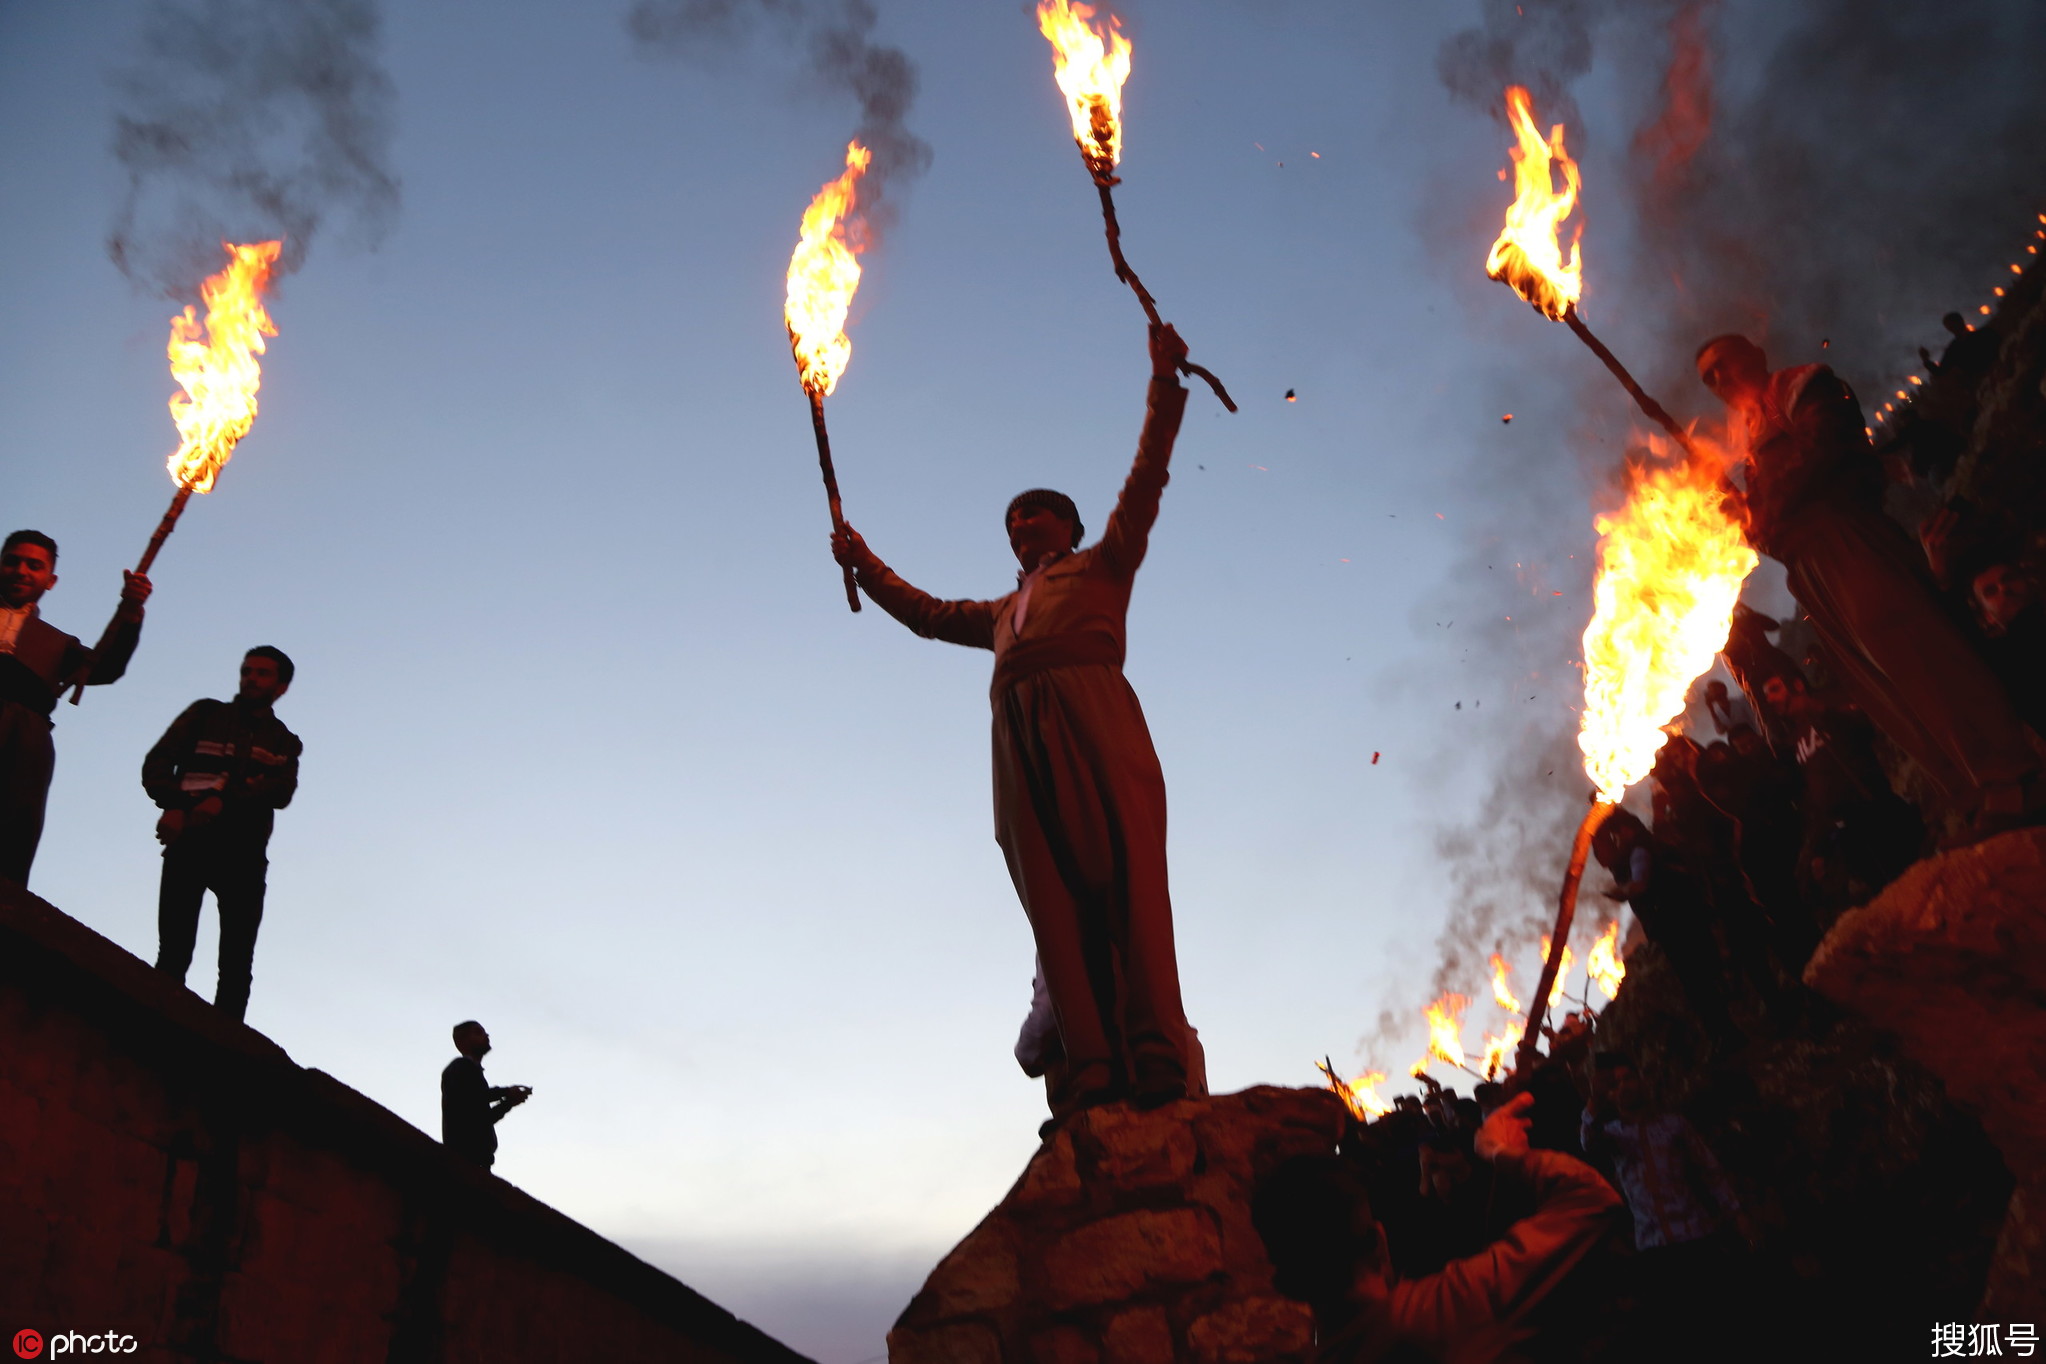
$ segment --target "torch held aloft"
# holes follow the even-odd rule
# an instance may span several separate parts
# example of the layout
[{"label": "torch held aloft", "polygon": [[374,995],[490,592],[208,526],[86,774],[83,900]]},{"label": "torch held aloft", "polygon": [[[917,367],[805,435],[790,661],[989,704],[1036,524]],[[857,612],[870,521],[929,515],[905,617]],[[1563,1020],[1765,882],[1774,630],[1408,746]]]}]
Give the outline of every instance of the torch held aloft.
[{"label": "torch held aloft", "polygon": [[[805,388],[808,395],[821,472],[827,496],[834,531],[844,530],[845,525],[823,408],[823,395]],[[842,565],[843,582],[850,611],[857,613],[862,609],[852,568]]]},{"label": "torch held aloft", "polygon": [[1549,1001],[1571,930],[1581,881],[1594,835],[1616,808],[1616,804],[1600,800],[1592,804],[1576,832],[1559,900],[1558,917],[1516,1058],[1517,1079],[1524,1083],[1531,1073]]},{"label": "torch held aloft", "polygon": [[1566,308],[1562,319],[1610,371],[1633,398],[1644,414],[1663,428],[1688,455],[1695,457],[1696,451],[1688,434],[1655,398],[1644,390],[1610,350],[1585,326],[1573,304]]},{"label": "torch held aloft", "polygon": [[[165,542],[177,523],[194,490],[190,484],[181,484],[149,540],[144,553],[133,571],[138,576],[146,576]],[[125,609],[124,603],[109,621],[93,651],[95,661],[111,647],[123,623],[122,616]],[[70,701],[74,706],[80,703],[86,684],[81,676],[73,687]],[[88,663],[85,670],[89,673],[92,664]]]},{"label": "torch held aloft", "polygon": [[[1122,250],[1120,229],[1112,195],[1112,187],[1119,180],[1086,154],[1083,146],[1082,156],[1097,187],[1103,214],[1108,247],[1116,277],[1132,289],[1152,326],[1164,325],[1155,300],[1130,266]],[[1181,360],[1178,367],[1182,373],[1198,376],[1208,384],[1229,412],[1237,412],[1237,407],[1219,378],[1206,368],[1187,360]]]}]

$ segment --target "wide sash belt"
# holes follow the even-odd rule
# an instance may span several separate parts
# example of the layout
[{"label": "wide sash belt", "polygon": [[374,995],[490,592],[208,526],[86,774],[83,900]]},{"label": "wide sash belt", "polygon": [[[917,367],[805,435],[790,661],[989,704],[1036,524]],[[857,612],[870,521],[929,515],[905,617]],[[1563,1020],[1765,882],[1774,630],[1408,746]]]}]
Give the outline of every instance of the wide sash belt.
[{"label": "wide sash belt", "polygon": [[991,697],[996,699],[1019,682],[1054,668],[1073,666],[1104,665],[1120,670],[1124,661],[1124,647],[1121,641],[1104,632],[1080,632],[1013,642],[997,662],[990,690]]}]

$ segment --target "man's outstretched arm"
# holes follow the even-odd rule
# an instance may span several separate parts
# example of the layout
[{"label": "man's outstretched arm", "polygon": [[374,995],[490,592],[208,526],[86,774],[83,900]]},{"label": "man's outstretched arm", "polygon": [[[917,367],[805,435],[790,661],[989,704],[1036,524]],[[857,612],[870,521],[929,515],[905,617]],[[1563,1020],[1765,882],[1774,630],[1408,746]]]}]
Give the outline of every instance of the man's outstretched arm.
[{"label": "man's outstretched arm", "polygon": [[841,565],[854,570],[860,589],[892,616],[920,636],[971,647],[993,649],[994,602],[938,599],[905,582],[872,552],[857,531],[848,525],[832,534],[831,543],[833,556]]},{"label": "man's outstretched arm", "polygon": [[1147,413],[1135,461],[1096,551],[1099,560],[1112,571],[1124,577],[1133,576],[1146,554],[1149,533],[1156,520],[1163,491],[1169,479],[1169,465],[1188,395],[1177,379],[1177,365],[1186,358],[1187,348],[1172,326],[1154,326],[1149,334],[1153,373],[1147,395]]}]

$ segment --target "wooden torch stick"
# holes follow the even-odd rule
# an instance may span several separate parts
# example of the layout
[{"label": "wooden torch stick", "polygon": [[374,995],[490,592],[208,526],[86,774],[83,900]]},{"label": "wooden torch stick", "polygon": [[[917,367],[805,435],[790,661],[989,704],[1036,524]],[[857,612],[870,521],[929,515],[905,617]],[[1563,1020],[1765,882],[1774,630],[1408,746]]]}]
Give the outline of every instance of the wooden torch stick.
[{"label": "wooden torch stick", "polygon": [[[1163,322],[1154,298],[1131,268],[1122,250],[1120,228],[1112,196],[1112,187],[1117,179],[1101,169],[1083,152],[1083,162],[1087,164],[1098,190],[1103,214],[1108,245],[1116,277],[1131,287],[1152,326],[1162,326]],[[1217,376],[1201,365],[1183,359],[1179,365],[1180,372],[1197,376],[1207,383],[1228,411],[1235,412],[1239,409]]]},{"label": "wooden torch stick", "polygon": [[[846,528],[824,414],[822,396],[806,387],[821,470],[834,530],[841,531]],[[842,565],[843,582],[850,611],[857,613],[862,609],[852,568]]]},{"label": "wooden torch stick", "polygon": [[1617,807],[1614,803],[1594,801],[1577,830],[1559,900],[1558,914],[1549,949],[1516,1057],[1516,1079],[1525,1084],[1531,1074],[1551,991],[1554,987],[1562,956],[1571,931],[1581,881],[1593,838],[1599,828]]},{"label": "wooden torch stick", "polygon": [[[147,574],[166,540],[174,528],[194,490],[190,484],[181,484],[150,538],[145,551],[133,572],[139,576]],[[121,617],[127,603],[122,603],[109,621],[93,651],[93,661],[85,664],[85,675],[89,675],[92,666],[111,646],[123,623]],[[80,703],[86,684],[82,674],[72,688],[70,703],[76,706]]]},{"label": "wooden torch stick", "polygon": [[1564,312],[1563,321],[1603,363],[1632,397],[1645,415],[1664,428],[1688,456],[1695,457],[1697,453],[1688,434],[1655,398],[1644,390],[1610,350],[1585,326],[1572,303]]}]

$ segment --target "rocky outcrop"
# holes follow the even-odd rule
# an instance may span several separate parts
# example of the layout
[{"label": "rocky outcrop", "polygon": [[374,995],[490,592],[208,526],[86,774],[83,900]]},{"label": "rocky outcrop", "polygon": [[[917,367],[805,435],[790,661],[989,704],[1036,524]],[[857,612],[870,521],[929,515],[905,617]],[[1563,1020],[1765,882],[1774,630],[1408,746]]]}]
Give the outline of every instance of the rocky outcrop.
[{"label": "rocky outcrop", "polygon": [[1807,984],[1895,1037],[1904,1053],[1941,1079],[1950,1097],[1976,1114],[2018,1183],[1990,1275],[1983,1308],[1986,1319],[2035,1320],[2046,1313],[2046,1252],[2038,1219],[2046,1210],[2046,830],[2026,830],[1918,863],[1870,903],[1841,916],[1806,970]]},{"label": "rocky outcrop", "polygon": [[1037,1152],[1010,1193],[937,1267],[888,1336],[890,1364],[1283,1364],[1312,1357],[1312,1317],[1305,1307],[1275,1294],[1262,1241],[1251,1223],[1250,1203],[1257,1181],[1293,1155],[1332,1151],[1344,1129],[1345,1110],[1329,1092],[1261,1087],[1222,1097],[1182,1101],[1148,1113],[1114,1104],[1075,1117]]}]

